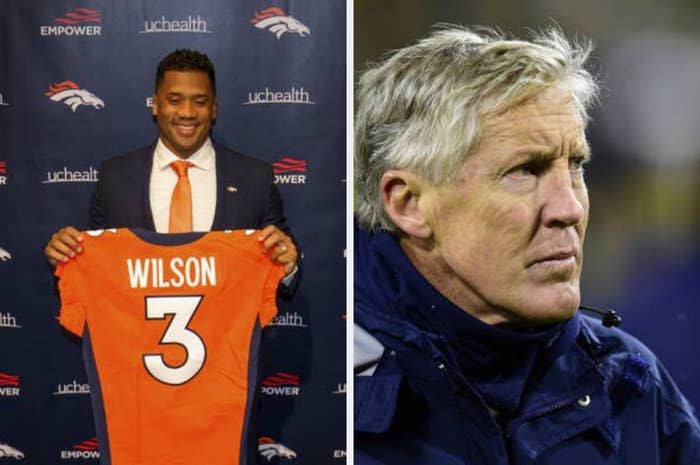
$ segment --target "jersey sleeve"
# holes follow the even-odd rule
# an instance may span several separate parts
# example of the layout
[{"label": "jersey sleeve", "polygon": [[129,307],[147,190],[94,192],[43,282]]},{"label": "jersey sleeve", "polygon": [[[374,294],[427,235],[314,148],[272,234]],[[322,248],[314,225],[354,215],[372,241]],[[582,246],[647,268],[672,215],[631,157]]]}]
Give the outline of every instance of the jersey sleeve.
[{"label": "jersey sleeve", "polygon": [[86,295],[87,287],[84,274],[78,261],[81,257],[60,263],[56,267],[54,274],[59,280],[58,285],[61,303],[61,306],[58,319],[60,324],[67,330],[82,338],[83,329],[87,315]]},{"label": "jersey sleeve", "polygon": [[284,276],[284,267],[281,265],[273,265],[267,277],[264,287],[261,306],[259,314],[260,323],[263,327],[270,323],[277,313],[276,297],[277,293],[277,289],[280,281]]}]

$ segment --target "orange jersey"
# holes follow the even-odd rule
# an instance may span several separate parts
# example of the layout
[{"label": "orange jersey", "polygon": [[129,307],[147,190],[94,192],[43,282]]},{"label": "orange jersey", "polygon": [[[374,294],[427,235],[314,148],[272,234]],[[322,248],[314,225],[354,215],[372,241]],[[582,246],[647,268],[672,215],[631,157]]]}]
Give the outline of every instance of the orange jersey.
[{"label": "orange jersey", "polygon": [[[60,323],[68,330],[82,337],[102,464],[121,465],[198,465],[239,464],[248,446],[246,438],[255,384],[260,329],[276,315],[276,288],[284,273],[283,267],[273,264],[257,240],[257,231],[210,232],[184,245],[158,245],[145,241],[127,228],[83,233],[83,252],[74,259],[56,266],[61,300]],[[138,234],[164,240],[190,238],[196,235],[160,235],[143,232]]]}]

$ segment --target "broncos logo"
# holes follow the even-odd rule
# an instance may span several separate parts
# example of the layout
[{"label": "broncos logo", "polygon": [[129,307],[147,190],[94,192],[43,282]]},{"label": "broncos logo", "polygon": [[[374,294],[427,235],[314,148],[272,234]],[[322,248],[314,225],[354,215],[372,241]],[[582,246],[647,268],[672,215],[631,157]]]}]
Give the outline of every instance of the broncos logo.
[{"label": "broncos logo", "polygon": [[[11,259],[11,254],[7,251],[3,249],[0,246],[0,259],[1,261],[5,261]],[[2,445],[3,444],[0,444],[0,448]]]},{"label": "broncos logo", "polygon": [[277,456],[289,459],[293,459],[297,457],[296,452],[279,443],[275,443],[273,439],[269,437],[261,437],[258,441],[258,452],[262,455],[269,461],[271,461],[273,457]]},{"label": "broncos logo", "polygon": [[256,12],[254,17],[250,21],[256,28],[263,29],[268,29],[277,36],[278,40],[285,33],[296,33],[303,37],[311,33],[309,28],[296,19],[288,15],[281,9],[277,7],[270,7]]},{"label": "broncos logo", "polygon": [[78,106],[85,105],[91,106],[99,110],[105,106],[104,101],[85,89],[81,89],[74,81],[66,80],[55,84],[50,85],[45,95],[49,97],[53,101],[58,102],[62,102],[70,107],[74,113]]},{"label": "broncos logo", "polygon": [[0,458],[6,457],[18,459],[24,459],[24,454],[20,451],[8,445],[4,444],[0,444]]}]

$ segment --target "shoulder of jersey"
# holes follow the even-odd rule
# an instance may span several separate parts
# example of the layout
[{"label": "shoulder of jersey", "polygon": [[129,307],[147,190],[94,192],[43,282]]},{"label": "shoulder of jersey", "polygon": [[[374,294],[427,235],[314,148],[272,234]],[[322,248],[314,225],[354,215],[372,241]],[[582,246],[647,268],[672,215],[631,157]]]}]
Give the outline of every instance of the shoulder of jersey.
[{"label": "shoulder of jersey", "polygon": [[88,230],[84,231],[84,233],[91,237],[99,237],[105,235],[109,235],[113,234],[115,235],[119,234],[119,230],[116,228],[111,228],[107,229]]},{"label": "shoulder of jersey", "polygon": [[224,235],[231,235],[240,237],[247,236],[251,236],[255,234],[258,230],[254,229],[242,229],[232,230],[228,229],[230,230],[223,230]]}]

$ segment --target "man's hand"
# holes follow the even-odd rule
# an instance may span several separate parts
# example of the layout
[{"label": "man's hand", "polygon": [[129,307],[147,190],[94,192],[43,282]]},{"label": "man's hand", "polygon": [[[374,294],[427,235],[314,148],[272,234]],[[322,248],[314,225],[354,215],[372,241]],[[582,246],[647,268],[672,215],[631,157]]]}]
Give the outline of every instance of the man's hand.
[{"label": "man's hand", "polygon": [[45,255],[51,264],[55,266],[60,262],[65,262],[72,258],[77,254],[83,252],[80,243],[83,239],[82,235],[78,230],[71,226],[63,228],[53,235],[45,249]]},{"label": "man's hand", "polygon": [[273,262],[281,264],[285,266],[285,276],[287,276],[295,270],[298,254],[294,243],[290,237],[273,225],[269,225],[262,229],[258,237],[258,241],[262,243],[265,250]]}]

